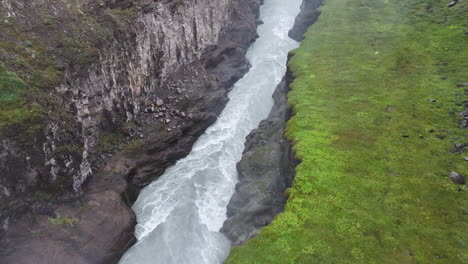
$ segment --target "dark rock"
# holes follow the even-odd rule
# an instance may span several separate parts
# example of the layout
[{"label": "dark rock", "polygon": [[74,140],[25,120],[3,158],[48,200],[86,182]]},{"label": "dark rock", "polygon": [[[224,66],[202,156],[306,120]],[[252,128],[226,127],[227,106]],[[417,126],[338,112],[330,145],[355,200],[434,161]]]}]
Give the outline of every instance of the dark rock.
[{"label": "dark rock", "polygon": [[284,139],[284,128],[286,120],[289,119],[289,112],[287,108],[287,95],[288,87],[284,79],[277,88],[274,95],[275,104],[268,118],[260,123],[259,128],[254,130],[248,135],[242,159],[237,165],[240,182],[236,186],[236,192],[232,197],[228,205],[228,217],[221,230],[235,245],[241,245],[258,234],[263,226],[269,225],[277,214],[283,211],[286,200],[284,193],[285,189],[290,186],[294,175],[294,169],[297,164],[289,141]]},{"label": "dark rock", "polygon": [[455,1],[451,1],[448,5],[448,7],[452,7],[456,5],[458,2],[458,0],[453,0]]},{"label": "dark rock", "polygon": [[15,222],[11,224],[5,236],[0,239],[0,248],[8,248],[7,252],[0,252],[1,263],[27,264],[34,263],[111,263],[117,262],[121,252],[127,249],[135,240],[133,234],[136,220],[132,210],[121,200],[121,193],[125,183],[121,177],[120,183],[115,185],[120,187],[109,190],[106,182],[96,183],[81,199],[80,204],[72,201],[54,207],[52,214],[46,214],[30,212],[15,218]]},{"label": "dark rock", "polygon": [[404,134],[402,135],[404,138],[408,138],[409,136],[409,134]]},{"label": "dark rock", "polygon": [[436,102],[436,99],[429,99],[429,102],[433,102],[432,103]]},{"label": "dark rock", "polygon": [[460,184],[464,184],[465,182],[465,176],[462,175],[455,172],[451,172],[449,176],[452,180],[455,183]]},{"label": "dark rock", "polygon": [[301,41],[304,39],[304,35],[307,30],[312,24],[316,22],[320,14],[318,8],[325,0],[303,0],[301,7],[300,13],[296,18],[293,28],[289,31],[288,36],[297,41]]}]

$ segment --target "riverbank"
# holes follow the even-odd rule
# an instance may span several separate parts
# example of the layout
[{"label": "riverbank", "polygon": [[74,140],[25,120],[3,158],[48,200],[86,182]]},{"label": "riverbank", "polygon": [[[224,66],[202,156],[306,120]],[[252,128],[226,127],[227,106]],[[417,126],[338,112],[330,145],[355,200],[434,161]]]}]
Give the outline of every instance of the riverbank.
[{"label": "riverbank", "polygon": [[288,123],[287,135],[294,143],[294,148],[301,163],[296,170],[297,175],[292,188],[287,191],[288,201],[285,212],[280,215],[254,239],[243,246],[234,248],[226,263],[426,263],[463,263],[468,261],[466,253],[466,219],[467,197],[466,186],[453,183],[449,176],[452,171],[467,175],[462,145],[468,141],[465,130],[460,129],[460,114],[467,99],[463,85],[468,81],[466,58],[468,58],[466,4],[460,3],[451,7],[439,1],[416,3],[380,0],[364,4],[355,0],[328,0],[322,8],[319,20],[308,32],[300,48],[296,50],[289,66],[295,80],[290,86],[289,103],[293,108],[294,116]]}]

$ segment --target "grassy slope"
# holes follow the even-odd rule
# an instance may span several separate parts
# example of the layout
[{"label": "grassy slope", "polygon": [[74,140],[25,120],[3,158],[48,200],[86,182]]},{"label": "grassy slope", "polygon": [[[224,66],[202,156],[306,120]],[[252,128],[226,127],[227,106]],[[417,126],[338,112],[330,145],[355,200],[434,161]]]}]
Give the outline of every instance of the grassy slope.
[{"label": "grassy slope", "polygon": [[[462,111],[461,102],[466,99],[458,83],[468,81],[468,47],[466,1],[461,1],[456,7],[446,8],[448,1],[352,0],[327,0],[319,20],[308,32],[305,40],[290,63],[295,78],[289,100],[296,114],[288,124],[287,131],[301,160],[293,187],[288,190],[289,198],[285,212],[279,215],[270,226],[264,228],[259,236],[241,247],[234,248],[227,263],[468,263],[468,191],[459,191],[447,176],[453,170],[468,175],[468,167],[461,154],[448,153],[454,142],[466,142],[466,132],[458,129],[456,113]],[[430,98],[438,99],[435,103],[428,102]]]}]

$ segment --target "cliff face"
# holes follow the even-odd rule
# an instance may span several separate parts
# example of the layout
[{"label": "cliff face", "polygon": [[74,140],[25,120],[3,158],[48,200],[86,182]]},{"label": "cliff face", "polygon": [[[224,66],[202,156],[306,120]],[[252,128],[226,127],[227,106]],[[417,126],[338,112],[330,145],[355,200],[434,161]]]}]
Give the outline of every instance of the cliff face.
[{"label": "cliff face", "polygon": [[297,41],[302,41],[304,38],[304,34],[311,25],[316,22],[320,15],[320,11],[318,9],[323,3],[326,0],[303,0],[301,7],[301,11],[296,18],[294,26],[288,33],[289,37]]},{"label": "cliff face", "polygon": [[133,241],[134,215],[124,202],[131,203],[140,188],[146,185],[163,173],[166,168],[188,153],[196,139],[213,122],[228,100],[226,95],[231,85],[248,70],[249,65],[244,56],[248,46],[256,37],[256,21],[260,0],[151,1],[147,0],[81,1],[59,1],[55,0],[33,1],[4,0],[0,2],[0,59],[0,74],[19,79],[18,83],[24,84],[20,99],[5,106],[5,111],[21,111],[32,115],[15,119],[0,115],[0,188],[1,222],[0,259],[2,263],[60,263],[73,259],[78,263],[108,263],[116,260]]},{"label": "cliff face", "polygon": [[[199,1],[195,3],[190,1],[124,1],[94,4],[93,1],[63,3],[59,1],[45,1],[37,3],[24,3],[20,1],[7,0],[2,2],[2,12],[12,21],[4,22],[13,28],[24,30],[26,35],[43,48],[48,49],[47,54],[56,58],[53,63],[61,68],[64,81],[53,89],[49,87],[48,93],[58,94],[57,101],[50,104],[58,104],[73,115],[68,120],[48,114],[46,123],[39,133],[33,135],[33,144],[28,149],[7,137],[2,138],[0,163],[3,173],[0,181],[5,194],[24,191],[42,180],[49,183],[61,176],[73,178],[73,188],[76,192],[92,172],[92,161],[90,157],[94,150],[102,141],[102,137],[114,132],[117,126],[143,116],[147,119],[181,119],[190,115],[188,107],[183,107],[185,101],[199,100],[199,89],[223,91],[239,74],[228,71],[230,66],[247,68],[246,62],[239,58],[255,33],[250,27],[249,14],[240,13],[240,8],[253,9],[256,1],[242,1],[247,7],[239,7],[237,1]],[[235,27],[244,27],[248,32],[247,36],[229,36],[227,31],[233,20],[241,20],[241,16],[248,18]],[[224,57],[236,57],[235,65],[224,65],[218,68]],[[69,60],[65,58],[71,51],[77,56]],[[47,29],[61,22],[66,22],[55,29]],[[109,21],[99,21],[101,16],[108,17]],[[44,14],[36,14],[35,10],[43,10]],[[3,33],[4,40],[8,38],[8,33]],[[92,22],[78,22],[87,19]],[[73,16],[68,21],[67,15]]]},{"label": "cliff face", "polygon": [[275,216],[283,210],[286,202],[285,191],[291,184],[295,174],[295,167],[298,163],[294,156],[291,144],[284,136],[285,123],[291,117],[287,105],[287,95],[292,77],[287,73],[273,94],[274,106],[267,119],[263,120],[257,129],[253,130],[248,136],[245,144],[245,148],[242,159],[237,165],[238,174],[240,182],[236,186],[236,191],[228,205],[228,217],[221,230],[236,246],[243,244],[258,234],[263,226],[269,225]]},{"label": "cliff face", "polygon": [[[290,187],[295,176],[295,167],[300,163],[295,157],[291,142],[284,136],[286,123],[291,117],[291,112],[287,105],[289,86],[293,81],[293,77],[289,70],[273,94],[274,105],[267,119],[263,120],[257,129],[253,130],[246,138],[245,149],[241,160],[237,165],[239,182],[236,186],[236,190],[228,205],[227,219],[221,230],[232,242],[234,246],[238,246],[257,236],[263,227],[269,225],[273,220],[275,216],[283,211],[287,200],[285,190]],[[303,35],[306,31],[317,19],[320,13],[316,10],[323,1],[319,0],[303,0],[300,12],[296,18],[294,26],[289,32],[290,37],[299,41],[303,39]]]}]

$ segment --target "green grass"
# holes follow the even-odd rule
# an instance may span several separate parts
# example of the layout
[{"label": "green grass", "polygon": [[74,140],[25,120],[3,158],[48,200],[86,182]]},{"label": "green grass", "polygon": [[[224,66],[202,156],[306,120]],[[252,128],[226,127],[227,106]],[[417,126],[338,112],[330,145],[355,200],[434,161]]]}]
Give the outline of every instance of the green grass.
[{"label": "green grass", "polygon": [[34,103],[28,103],[24,98],[24,93],[27,91],[28,85],[19,77],[15,73],[7,71],[5,67],[0,64],[0,137],[8,135],[15,135],[19,130],[28,132],[28,134],[35,134],[35,133],[42,118],[42,110],[40,106]]},{"label": "green grass", "polygon": [[[468,81],[468,20],[466,2],[461,0],[455,7],[446,8],[448,1],[352,0],[327,0],[318,23],[310,28],[300,48],[296,50],[289,66],[295,78],[288,99],[296,115],[287,123],[287,135],[293,142],[297,157],[301,160],[293,186],[286,193],[289,197],[285,212],[277,216],[271,225],[263,229],[260,235],[243,246],[234,248],[226,263],[308,263],[468,263],[468,191],[462,190],[447,177],[452,170],[468,175],[468,167],[461,154],[448,153],[455,142],[467,142],[466,131],[458,129],[458,112],[462,111],[461,102],[467,99],[458,83]],[[433,97],[437,102],[429,102]],[[442,140],[437,135],[446,136]]]}]

